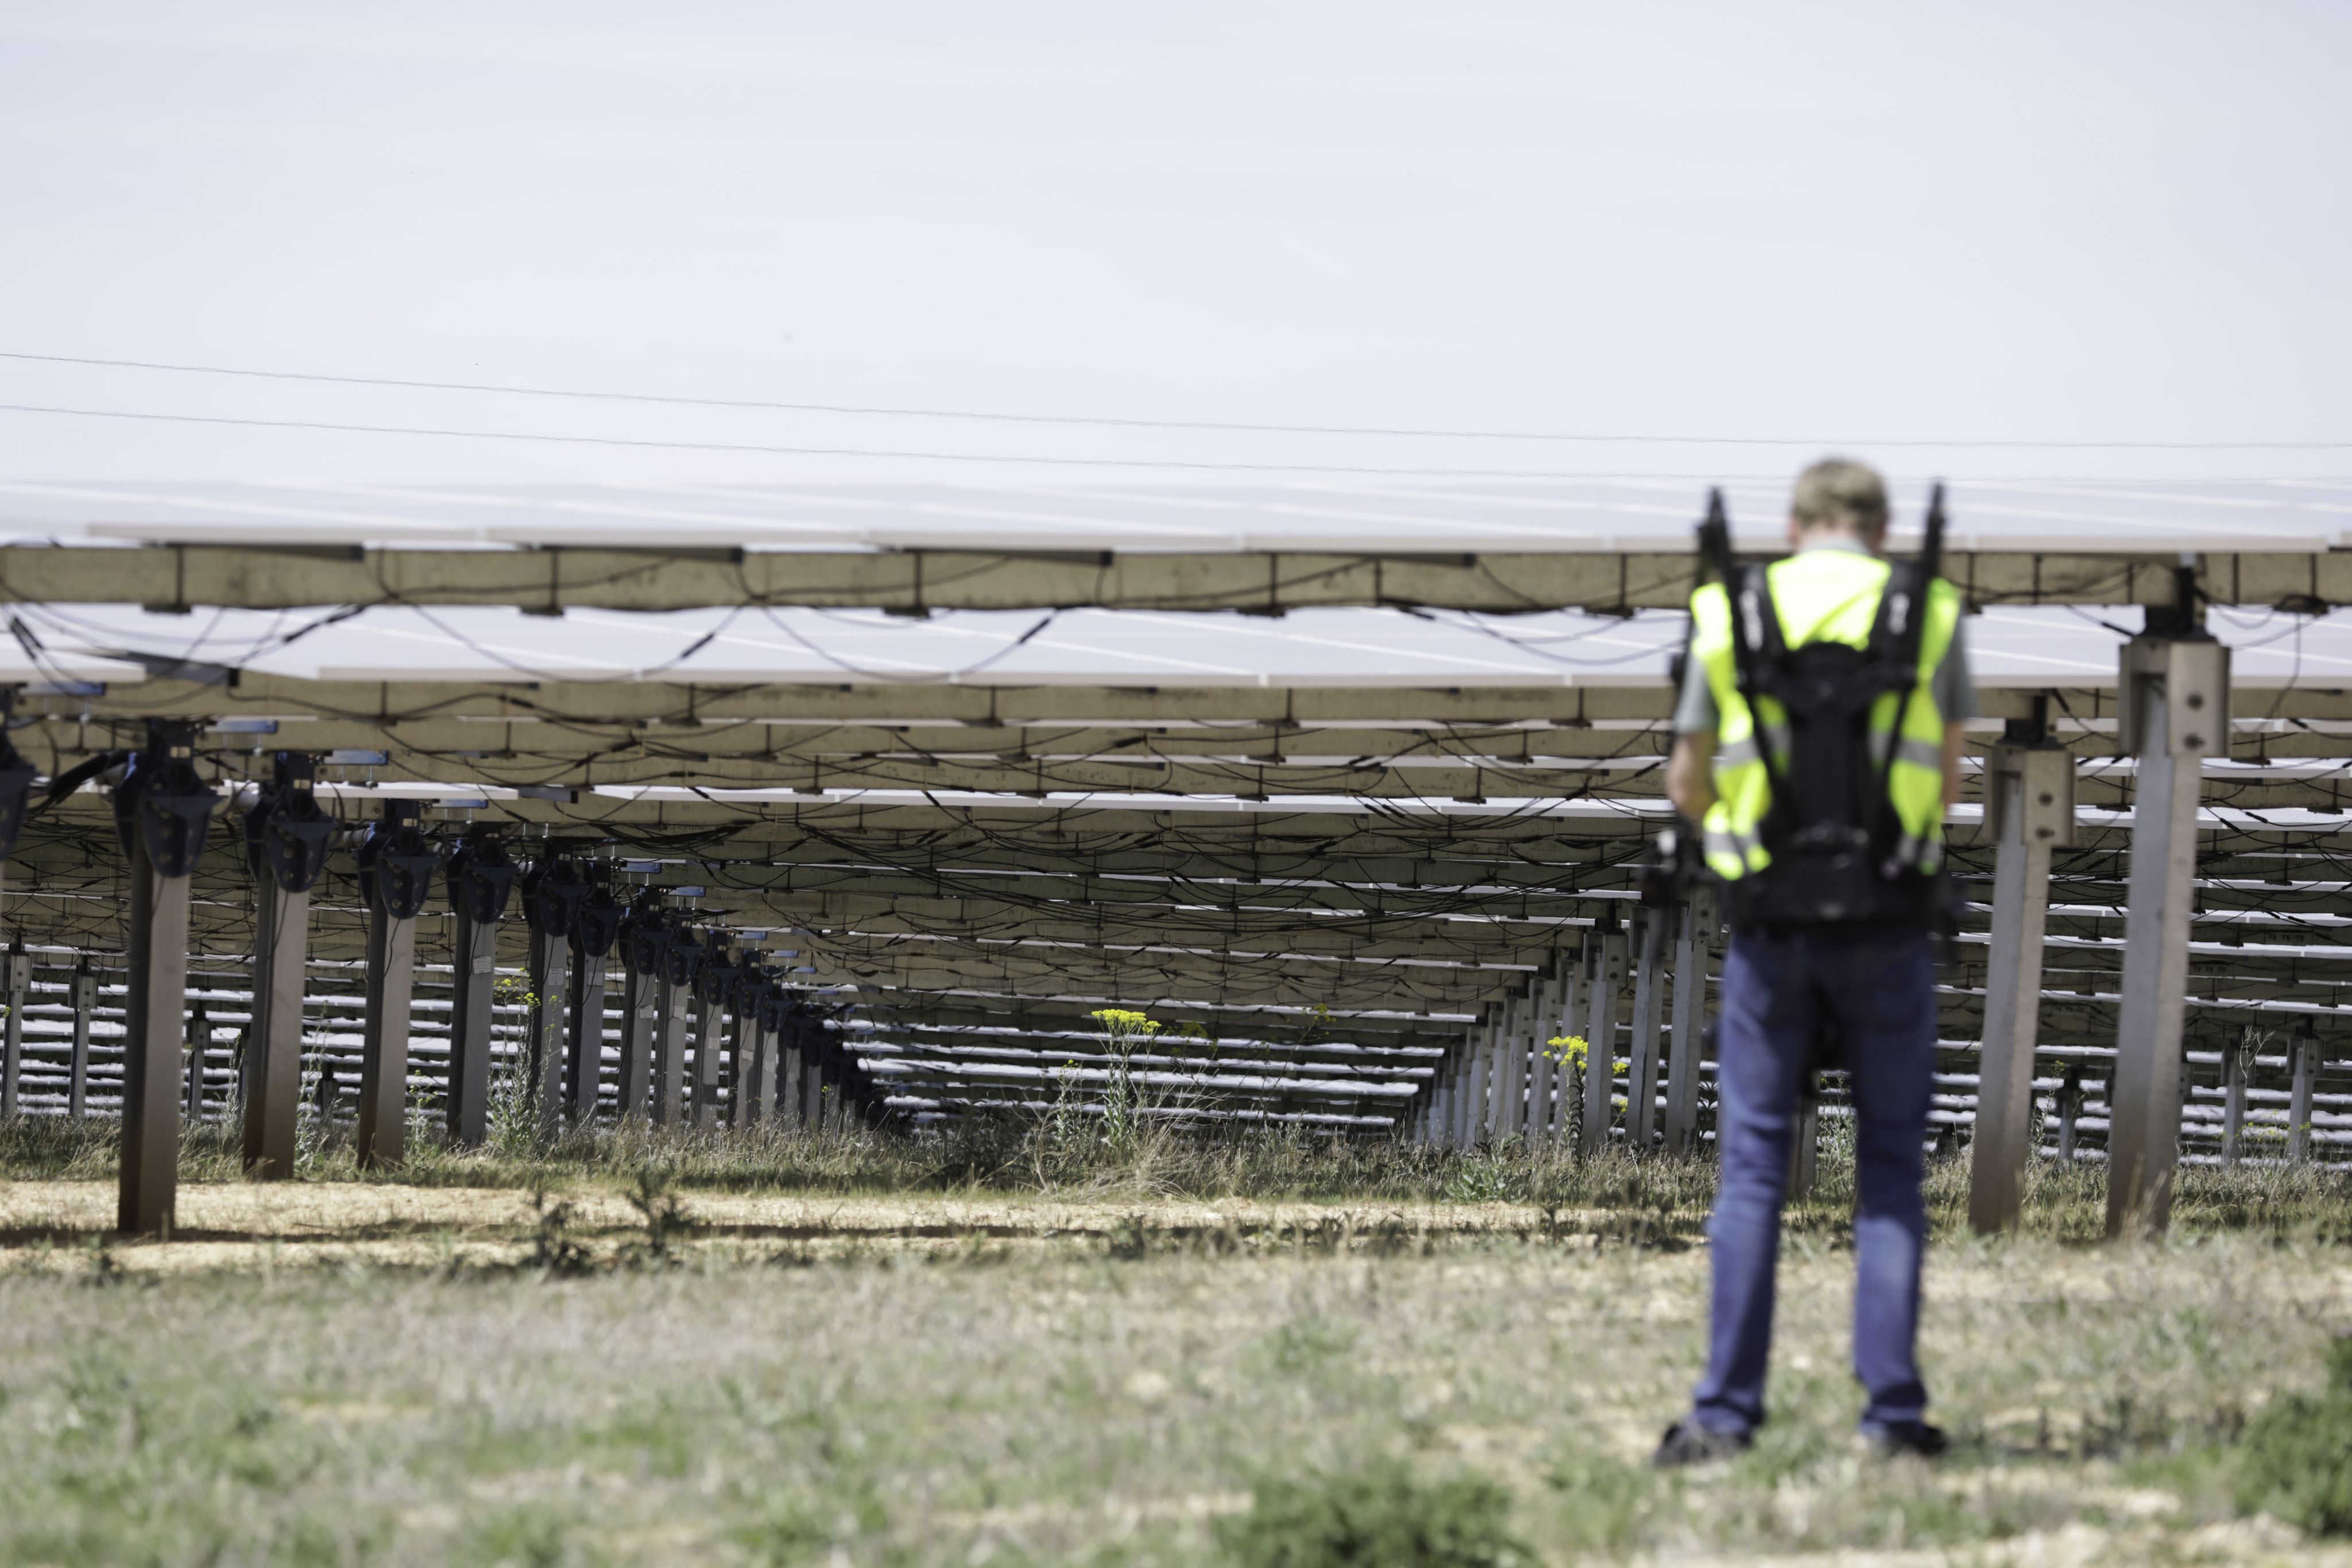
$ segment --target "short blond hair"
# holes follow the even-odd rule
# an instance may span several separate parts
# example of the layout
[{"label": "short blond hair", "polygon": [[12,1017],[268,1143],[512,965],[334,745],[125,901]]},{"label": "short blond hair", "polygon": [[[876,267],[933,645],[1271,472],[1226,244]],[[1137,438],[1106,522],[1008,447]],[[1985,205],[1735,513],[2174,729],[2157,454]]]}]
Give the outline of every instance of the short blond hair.
[{"label": "short blond hair", "polygon": [[1891,516],[1885,482],[1877,472],[1864,463],[1832,456],[1811,465],[1796,480],[1790,512],[1801,531],[1827,527],[1873,537],[1883,533]]}]

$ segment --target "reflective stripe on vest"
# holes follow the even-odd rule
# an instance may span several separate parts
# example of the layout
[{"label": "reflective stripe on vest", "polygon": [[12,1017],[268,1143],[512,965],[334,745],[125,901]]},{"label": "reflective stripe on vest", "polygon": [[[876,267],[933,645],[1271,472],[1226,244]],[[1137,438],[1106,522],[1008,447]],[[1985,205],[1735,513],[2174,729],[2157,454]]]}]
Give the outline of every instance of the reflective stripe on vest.
[{"label": "reflective stripe on vest", "polygon": [[[1779,703],[1762,698],[1763,714],[1753,713],[1738,692],[1727,597],[1720,585],[1706,585],[1692,595],[1692,652],[1709,684],[1719,716],[1713,773],[1717,798],[1703,823],[1703,852],[1710,868],[1728,881],[1757,873],[1771,862],[1759,830],[1772,801],[1762,746],[1785,764],[1793,741]],[[1887,768],[1888,793],[1901,831],[1895,852],[1901,863],[1931,872],[1939,862],[1942,842],[1944,722],[1931,684],[1957,628],[1961,602],[1956,590],[1939,579],[1928,587],[1918,670],[1899,737],[1892,733],[1899,693],[1884,693],[1871,708],[1868,746],[1871,761],[1885,766],[1891,743],[1894,760]],[[1766,571],[1770,603],[1791,651],[1814,641],[1865,648],[1891,570],[1885,561],[1855,551],[1815,549],[1777,562]]]}]

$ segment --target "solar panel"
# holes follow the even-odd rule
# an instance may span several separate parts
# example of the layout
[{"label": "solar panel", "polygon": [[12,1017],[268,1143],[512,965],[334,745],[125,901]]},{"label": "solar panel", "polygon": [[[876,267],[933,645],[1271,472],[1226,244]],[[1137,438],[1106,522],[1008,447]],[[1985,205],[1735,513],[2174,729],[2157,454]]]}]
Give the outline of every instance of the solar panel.
[{"label": "solar panel", "polygon": [[[1524,484],[1356,485],[1327,482],[1155,487],[960,484],[701,486],[625,483],[519,486],[0,482],[0,538],[97,541],[451,547],[555,545],[614,548],[1188,552],[1302,551],[1444,553],[1676,551],[1687,548],[1707,485],[1697,479]],[[2177,482],[1960,482],[1952,486],[1950,549],[2061,551],[2308,551],[2352,543],[2352,480],[2283,480]],[[1745,480],[1724,486],[1742,548],[1769,549],[1780,535],[1788,486]],[[1898,545],[1924,514],[1925,485],[1897,486]]]}]

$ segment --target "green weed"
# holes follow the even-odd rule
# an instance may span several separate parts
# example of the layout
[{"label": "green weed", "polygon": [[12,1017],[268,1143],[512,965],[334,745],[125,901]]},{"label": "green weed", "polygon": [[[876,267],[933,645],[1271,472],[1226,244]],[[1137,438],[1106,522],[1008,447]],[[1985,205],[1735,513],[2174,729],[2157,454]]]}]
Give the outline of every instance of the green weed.
[{"label": "green weed", "polygon": [[1500,1484],[1482,1475],[1462,1474],[1423,1482],[1402,1463],[1389,1459],[1349,1473],[1318,1475],[1303,1480],[1270,1479],[1256,1484],[1250,1511],[1217,1521],[1217,1541],[1243,1568],[1339,1568],[1342,1565],[1375,1565],[1379,1568],[1507,1568],[1535,1563],[1534,1553],[1510,1530],[1511,1496]]},{"label": "green weed", "polygon": [[2352,1337],[2338,1338],[2330,1348],[2328,1385],[2316,1395],[2290,1394],[2277,1400],[2249,1426],[2239,1467],[2238,1497],[2242,1508],[2264,1510],[2316,1535],[2352,1535]]}]

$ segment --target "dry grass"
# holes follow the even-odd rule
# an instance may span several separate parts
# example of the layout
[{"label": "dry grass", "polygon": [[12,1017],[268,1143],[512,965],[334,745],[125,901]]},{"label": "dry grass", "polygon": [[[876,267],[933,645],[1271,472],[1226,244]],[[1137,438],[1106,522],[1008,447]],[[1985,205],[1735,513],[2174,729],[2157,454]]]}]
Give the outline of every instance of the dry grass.
[{"label": "dry grass", "polygon": [[[72,1563],[1198,1562],[1214,1556],[1214,1523],[1265,1477],[1349,1472],[1393,1458],[1433,1478],[1475,1470],[1510,1489],[1516,1529],[1550,1560],[1748,1561],[1762,1555],[1852,1563],[2345,1562],[2265,1522],[2230,1516],[2231,1438],[2274,1389],[2315,1385],[2326,1336],[2352,1325],[2352,1265],[2341,1176],[2289,1172],[2191,1176],[2174,1238],[2156,1247],[2097,1247],[2098,1187],[2081,1173],[2037,1177],[2027,1236],[1989,1244],[1952,1235],[1961,1176],[1941,1167],[1924,1358],[1959,1449],[1939,1469],[1862,1460],[1845,1438],[1858,1399],[1843,1367],[1851,1279],[1836,1161],[1794,1224],[1784,1263],[1774,1423],[1755,1455],[1715,1474],[1660,1479],[1639,1461],[1695,1375],[1704,1303],[1706,1167],[1308,1147],[1163,1152],[1147,1177],[1070,1170],[1060,1182],[952,1169],[944,1149],[853,1138],[652,1145],[425,1161],[400,1180],[188,1184],[181,1240],[163,1246],[104,1242],[112,1198],[89,1145],[21,1163],[0,1196],[0,1561]],[[1344,1197],[1334,1166],[1381,1190]]]}]

